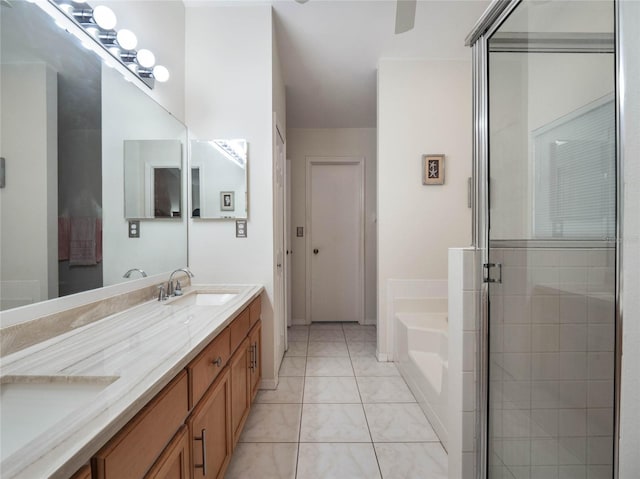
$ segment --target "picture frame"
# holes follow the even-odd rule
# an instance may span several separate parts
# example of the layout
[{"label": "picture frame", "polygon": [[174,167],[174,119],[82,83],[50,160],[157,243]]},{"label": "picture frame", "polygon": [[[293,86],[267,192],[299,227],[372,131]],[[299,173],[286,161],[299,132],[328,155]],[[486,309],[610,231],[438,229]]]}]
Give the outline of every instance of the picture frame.
[{"label": "picture frame", "polygon": [[235,211],[235,200],[233,191],[220,191],[220,211]]},{"label": "picture frame", "polygon": [[443,185],[445,178],[445,162],[444,164],[445,154],[425,154],[423,157],[422,167],[423,185]]}]

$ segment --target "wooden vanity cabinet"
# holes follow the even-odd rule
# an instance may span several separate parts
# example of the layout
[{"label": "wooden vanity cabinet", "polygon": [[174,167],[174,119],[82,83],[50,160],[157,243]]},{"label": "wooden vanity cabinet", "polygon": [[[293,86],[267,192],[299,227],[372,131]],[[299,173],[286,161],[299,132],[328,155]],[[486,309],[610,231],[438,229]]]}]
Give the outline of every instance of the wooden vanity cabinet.
[{"label": "wooden vanity cabinet", "polygon": [[191,451],[191,470],[193,479],[215,479],[223,477],[232,454],[231,406],[230,375],[229,368],[225,368],[224,372],[220,375],[213,385],[206,393],[194,410],[188,421]]},{"label": "wooden vanity cabinet", "polygon": [[250,377],[250,342],[247,336],[233,355],[229,364],[231,387],[231,422],[233,434],[233,445],[235,447],[249,412],[251,401],[250,388],[251,390]]},{"label": "wooden vanity cabinet", "polygon": [[89,465],[85,465],[74,474],[70,479],[91,479],[91,469]]},{"label": "wooden vanity cabinet", "polygon": [[257,321],[249,334],[249,358],[250,362],[249,366],[250,400],[252,403],[257,394],[261,378],[262,378],[261,347],[261,321]]},{"label": "wooden vanity cabinet", "polygon": [[176,435],[158,459],[150,471],[145,475],[145,479],[189,479],[190,461],[188,427],[182,426]]},{"label": "wooden vanity cabinet", "polygon": [[92,479],[115,479],[138,478],[143,477],[162,453],[186,418],[188,413],[188,394],[187,373],[182,371],[158,394],[113,438],[92,458]]}]

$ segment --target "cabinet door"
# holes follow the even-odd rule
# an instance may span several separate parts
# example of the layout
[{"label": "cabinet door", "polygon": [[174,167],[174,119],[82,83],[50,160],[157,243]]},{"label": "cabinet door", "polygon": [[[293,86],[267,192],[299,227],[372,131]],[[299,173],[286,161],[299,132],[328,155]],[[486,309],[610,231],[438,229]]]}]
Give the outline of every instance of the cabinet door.
[{"label": "cabinet door", "polygon": [[262,376],[261,361],[261,321],[258,322],[251,331],[249,336],[250,346],[249,344],[250,352],[250,363],[249,367],[250,375],[250,387],[251,401],[253,401],[258,391],[259,384]]},{"label": "cabinet door", "polygon": [[89,465],[85,465],[72,476],[71,479],[91,479],[91,469]]},{"label": "cabinet door", "polygon": [[192,454],[192,479],[217,479],[223,477],[231,456],[232,447],[231,438],[231,422],[229,369],[227,367],[207,392],[197,406],[188,422]]},{"label": "cabinet door", "polygon": [[230,360],[231,404],[231,420],[233,435],[233,441],[234,447],[237,442],[248,414],[251,402],[250,389],[250,376],[249,371],[250,358],[249,339],[247,336]]},{"label": "cabinet door", "polygon": [[176,435],[149,472],[144,479],[189,479],[189,455],[188,432],[187,428],[183,426]]}]

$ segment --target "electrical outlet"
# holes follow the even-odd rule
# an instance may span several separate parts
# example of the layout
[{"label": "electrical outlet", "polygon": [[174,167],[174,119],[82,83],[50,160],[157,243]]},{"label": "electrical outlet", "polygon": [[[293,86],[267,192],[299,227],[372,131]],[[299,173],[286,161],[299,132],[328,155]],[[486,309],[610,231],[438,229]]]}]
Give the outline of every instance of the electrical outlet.
[{"label": "electrical outlet", "polygon": [[140,222],[137,220],[133,221],[129,221],[128,224],[128,232],[129,238],[140,238]]},{"label": "electrical outlet", "polygon": [[236,220],[236,237],[239,238],[247,238],[247,221],[245,220]]}]

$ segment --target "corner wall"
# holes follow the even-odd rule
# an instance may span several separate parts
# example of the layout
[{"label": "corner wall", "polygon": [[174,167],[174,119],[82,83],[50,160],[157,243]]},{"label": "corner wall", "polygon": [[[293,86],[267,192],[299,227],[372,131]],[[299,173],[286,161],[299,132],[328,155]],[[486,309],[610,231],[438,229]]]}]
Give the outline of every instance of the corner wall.
[{"label": "corner wall", "polygon": [[376,128],[309,129],[291,128],[287,131],[287,156],[291,161],[292,186],[291,199],[291,233],[293,254],[292,265],[292,323],[297,324],[306,324],[306,237],[296,237],[294,233],[296,226],[306,226],[306,156],[356,156],[365,158],[365,314],[366,324],[376,324],[376,168]]},{"label": "corner wall", "polygon": [[265,285],[262,308],[263,330],[263,387],[275,387],[280,360],[275,353],[273,235],[273,197],[272,176],[273,148],[272,134],[273,90],[272,13],[270,5],[216,6],[209,4],[187,5],[186,14],[186,122],[195,138],[206,140],[222,138],[245,138],[248,142],[248,238],[235,238],[235,221],[189,219],[189,264],[195,275],[194,282],[255,283]]},{"label": "corner wall", "polygon": [[[471,239],[471,210],[467,206],[467,180],[471,175],[472,118],[471,61],[380,59],[378,69],[378,157],[377,194],[378,216],[377,232],[378,250],[378,357],[382,360],[392,359],[392,320],[385,316],[388,281],[394,279],[447,279],[448,248],[470,245]],[[445,185],[426,186],[422,185],[422,154],[445,154]]]}]

